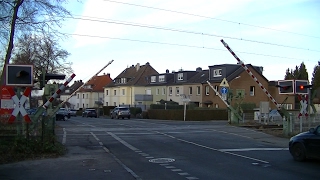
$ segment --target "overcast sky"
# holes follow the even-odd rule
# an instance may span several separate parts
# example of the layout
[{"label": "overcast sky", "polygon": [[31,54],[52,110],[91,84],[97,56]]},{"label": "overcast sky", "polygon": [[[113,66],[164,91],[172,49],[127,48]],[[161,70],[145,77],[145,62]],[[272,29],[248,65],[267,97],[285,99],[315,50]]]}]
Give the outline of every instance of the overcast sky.
[{"label": "overcast sky", "polygon": [[283,80],[287,68],[293,69],[303,61],[306,65],[311,81],[313,69],[320,59],[320,1],[316,0],[194,0],[121,0],[117,1],[99,0],[82,0],[82,4],[73,0],[66,6],[76,18],[67,20],[62,28],[62,32],[72,34],[66,41],[62,42],[62,47],[72,54],[67,60],[73,62],[73,69],[76,76],[74,80],[81,80],[86,81],[110,61],[115,61],[102,72],[111,74],[111,78],[115,78],[127,67],[138,63],[142,65],[148,62],[160,73],[165,73],[166,69],[170,71],[187,70],[196,70],[197,66],[206,69],[210,66],[220,64],[234,64],[238,62],[219,41],[223,39],[240,58],[244,63],[264,67],[263,75],[269,80]]}]

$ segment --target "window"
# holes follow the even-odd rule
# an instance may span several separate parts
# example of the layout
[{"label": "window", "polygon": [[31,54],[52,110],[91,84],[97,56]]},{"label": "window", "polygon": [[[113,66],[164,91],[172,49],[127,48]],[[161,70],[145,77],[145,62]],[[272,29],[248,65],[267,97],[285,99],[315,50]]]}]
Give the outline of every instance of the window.
[{"label": "window", "polygon": [[126,78],[121,78],[121,82],[122,84],[126,83]]},{"label": "window", "polygon": [[82,106],[84,109],[84,102]]},{"label": "window", "polygon": [[288,110],[291,109],[292,109],[293,105],[292,107],[292,104],[282,104],[284,108]]},{"label": "window", "polygon": [[86,94],[86,99],[88,99],[88,94]]},{"label": "window", "polygon": [[159,82],[165,82],[165,76],[164,75],[160,75],[159,78]]},{"label": "window", "polygon": [[209,95],[209,86],[205,86],[205,94],[208,95]]},{"label": "window", "polygon": [[125,89],[122,89],[122,95],[125,95]]},{"label": "window", "polygon": [[177,95],[181,94],[179,92],[179,87],[176,87],[176,95]]},{"label": "window", "polygon": [[162,95],[165,95],[165,90],[167,89],[163,88],[162,89]]},{"label": "window", "polygon": [[183,80],[183,73],[178,73],[178,80]]},{"label": "window", "polygon": [[116,95],[116,90],[114,90],[114,95]]},{"label": "window", "polygon": [[89,107],[87,103],[86,106],[87,109]]},{"label": "window", "polygon": [[106,106],[108,106],[108,102],[106,102]]},{"label": "window", "polygon": [[84,99],[85,96],[84,93],[82,98]]},{"label": "window", "polygon": [[79,99],[80,95],[81,94],[77,94],[77,99]]},{"label": "window", "polygon": [[152,94],[151,89],[149,88],[145,90],[145,94],[150,95]]},{"label": "window", "polygon": [[[215,87],[214,87],[217,92],[219,92],[219,86],[215,85]],[[215,95],[218,95],[218,93],[215,93]]]},{"label": "window", "polygon": [[197,95],[200,95],[201,94],[200,87],[201,86],[197,86]]},{"label": "window", "polygon": [[159,95],[160,94],[160,90],[161,89],[157,88],[156,93],[156,95]]},{"label": "window", "polygon": [[151,76],[151,82],[156,82],[156,76]]},{"label": "window", "polygon": [[255,94],[255,86],[250,86],[250,96],[254,96]]},{"label": "window", "polygon": [[116,102],[114,102],[114,106],[116,106]]},{"label": "window", "polygon": [[189,87],[189,95],[192,95],[192,87]]},{"label": "window", "polygon": [[213,72],[213,77],[218,77],[222,76],[222,70],[220,69],[215,69]]},{"label": "window", "polygon": [[109,91],[109,90],[106,90],[106,94],[108,97]]},{"label": "window", "polygon": [[79,103],[77,103],[77,108],[79,108]]},{"label": "window", "polygon": [[172,87],[169,87],[169,94],[171,97],[172,93]]}]

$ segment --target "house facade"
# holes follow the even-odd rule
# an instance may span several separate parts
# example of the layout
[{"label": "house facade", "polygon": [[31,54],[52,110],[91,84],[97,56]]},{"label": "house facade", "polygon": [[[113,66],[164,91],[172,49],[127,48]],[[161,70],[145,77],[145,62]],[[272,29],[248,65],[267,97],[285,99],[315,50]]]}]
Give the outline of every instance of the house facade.
[{"label": "house facade", "polygon": [[[244,103],[254,103],[258,107],[260,106],[260,102],[270,102],[268,106],[272,109],[276,109],[276,105],[270,101],[269,97],[266,94],[261,88],[259,84],[247,73],[241,65],[237,64],[224,64],[220,65],[209,66],[209,81],[212,86],[221,94],[221,90],[222,86],[219,85],[225,77],[229,85],[228,90],[232,92],[233,97],[230,101],[231,105],[235,105],[241,101]],[[278,89],[274,84],[269,84],[269,82],[262,74],[263,68],[255,66],[248,64],[247,67],[258,80],[261,84],[270,94],[273,98],[280,102],[286,98],[288,99],[288,103],[287,107],[293,109],[290,105],[294,101],[294,97],[292,96],[283,95],[279,94]],[[221,100],[207,83],[204,83],[203,86],[203,106],[206,107],[222,108],[226,108],[225,103]]]},{"label": "house facade", "polygon": [[[221,82],[225,78],[229,86],[227,89],[232,95],[228,97],[228,101],[233,106],[241,101],[243,103],[254,103],[256,107],[260,107],[260,102],[269,102],[270,108],[275,109],[276,107],[270,100],[266,94],[240,64],[224,64],[209,66],[209,69],[203,70],[197,67],[195,71],[184,71],[182,70],[170,73],[167,69],[165,73],[160,74],[148,63],[142,65],[138,64],[127,68],[121,73],[110,83],[104,87],[104,106],[140,106],[144,109],[148,108],[150,104],[158,104],[161,100],[178,102],[181,106],[186,101],[197,107],[226,108],[226,105],[213,90],[209,85],[207,81],[221,94]],[[288,109],[294,109],[294,95],[287,95],[279,94],[278,89],[276,86],[277,82],[270,83],[262,74],[264,68],[257,66],[253,66],[250,64],[246,65],[263,87],[267,89],[272,96],[280,103],[286,100],[284,106]]]},{"label": "house facade", "polygon": [[99,107],[103,106],[104,95],[104,91],[103,87],[113,81],[110,77],[110,74],[102,74],[104,75],[96,76],[92,77],[88,82],[84,84],[82,88],[76,93],[76,104],[75,109],[82,109]]},{"label": "house facade", "polygon": [[74,81],[74,82],[70,87],[68,86],[60,95],[60,100],[62,101],[66,101],[65,106],[66,106],[71,109],[79,109],[75,107],[77,107],[78,99],[77,101],[77,96],[75,92],[76,91],[80,88],[83,84],[82,80],[78,80],[80,81]]},{"label": "house facade", "polygon": [[127,68],[121,73],[111,82],[104,87],[104,106],[139,106],[143,108],[143,109],[153,103],[153,98],[152,91],[151,87],[148,86],[150,81],[149,77],[160,74],[147,62],[145,65],[141,65],[138,63]]}]

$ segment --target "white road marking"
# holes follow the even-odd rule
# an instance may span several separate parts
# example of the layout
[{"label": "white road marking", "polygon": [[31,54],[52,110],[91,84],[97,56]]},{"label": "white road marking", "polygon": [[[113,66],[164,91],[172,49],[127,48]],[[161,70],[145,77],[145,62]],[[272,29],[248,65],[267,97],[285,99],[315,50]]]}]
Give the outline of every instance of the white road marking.
[{"label": "white road marking", "polygon": [[186,179],[193,180],[199,179],[200,178],[192,177],[186,177]]},{"label": "white road marking", "polygon": [[171,169],[171,171],[176,172],[181,172],[183,170],[179,169]]},{"label": "white road marking", "polygon": [[286,151],[290,149],[288,148],[242,148],[240,149],[219,149],[219,151],[228,152],[235,152],[250,151]]},{"label": "white road marking", "polygon": [[65,145],[66,143],[66,137],[67,133],[65,128],[63,128],[63,135],[62,144]]},{"label": "white road marking", "polygon": [[191,174],[187,173],[183,172],[185,173],[178,173],[179,175],[186,176]]},{"label": "white road marking", "polygon": [[209,149],[215,151],[224,153],[235,156],[243,158],[252,160],[268,164],[269,162],[262,160],[246,156],[233,153],[225,151],[222,151],[218,149],[214,148],[213,148],[199,144],[189,141],[182,139],[177,138],[173,136],[169,135],[165,133],[158,132],[156,131],[158,133],[163,135],[177,140],[180,141],[190,144],[200,147],[207,149]]},{"label": "white road marking", "polygon": [[137,151],[138,149],[129,144],[123,140],[119,138],[119,137],[114,134],[110,132],[106,132],[115,139],[117,140],[124,145],[130,149],[134,151]]},{"label": "white road marking", "polygon": [[[139,176],[128,167],[124,164],[113,154],[105,147],[102,148],[113,157],[115,161],[116,161],[128,172],[137,180],[142,180]],[[92,135],[99,143],[100,145],[100,141],[99,139],[94,133],[90,132]]]},{"label": "white road marking", "polygon": [[90,133],[99,143],[100,140],[99,139],[94,133],[90,132]]},{"label": "white road marking", "polygon": [[165,166],[165,168],[172,169],[176,167],[173,166]]}]

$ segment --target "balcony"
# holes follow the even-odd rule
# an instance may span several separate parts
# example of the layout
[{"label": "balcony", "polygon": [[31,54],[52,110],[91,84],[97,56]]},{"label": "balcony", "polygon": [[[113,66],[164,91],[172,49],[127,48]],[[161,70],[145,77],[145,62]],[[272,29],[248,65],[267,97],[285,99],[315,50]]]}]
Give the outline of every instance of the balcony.
[{"label": "balcony", "polygon": [[153,101],[153,95],[141,94],[135,94],[135,101]]}]

